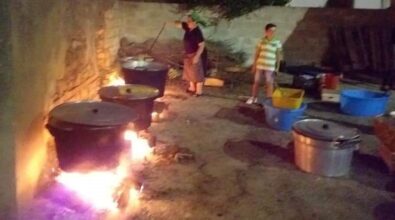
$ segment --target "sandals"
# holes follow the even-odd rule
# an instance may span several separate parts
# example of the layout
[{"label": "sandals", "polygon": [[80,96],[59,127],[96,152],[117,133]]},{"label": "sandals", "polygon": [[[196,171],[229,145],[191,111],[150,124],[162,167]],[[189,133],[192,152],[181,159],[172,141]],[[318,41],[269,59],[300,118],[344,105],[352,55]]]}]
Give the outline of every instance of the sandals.
[{"label": "sandals", "polygon": [[201,94],[197,94],[196,91],[192,90],[189,90],[189,88],[185,90],[186,92],[187,93],[195,97],[199,97],[203,95]]},{"label": "sandals", "polygon": [[193,94],[195,94],[196,91],[192,90],[186,89],[186,93]]}]

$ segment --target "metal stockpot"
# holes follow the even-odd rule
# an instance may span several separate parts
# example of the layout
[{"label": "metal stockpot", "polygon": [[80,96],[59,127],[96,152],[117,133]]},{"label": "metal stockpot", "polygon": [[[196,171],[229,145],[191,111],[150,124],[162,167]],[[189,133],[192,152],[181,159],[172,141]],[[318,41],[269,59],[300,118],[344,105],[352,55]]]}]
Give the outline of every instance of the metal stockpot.
[{"label": "metal stockpot", "polygon": [[159,90],[153,87],[143,85],[133,84],[125,84],[127,85],[113,86],[109,86],[101,88],[98,93],[101,99],[105,101],[122,104],[131,108],[138,114],[138,119],[134,123],[136,130],[143,130],[148,128],[151,124],[151,113],[153,112],[154,100],[159,96]]},{"label": "metal stockpot", "polygon": [[295,146],[294,152],[296,166],[302,170],[307,172],[324,176],[333,177],[346,175],[349,172],[352,160],[354,150],[356,150],[360,141],[360,135],[357,129],[350,128],[331,122],[318,119],[306,119],[296,122],[293,126],[293,134]]},{"label": "metal stockpot", "polygon": [[159,97],[163,97],[164,93],[167,75],[169,68],[164,64],[152,61],[138,60],[130,59],[122,63],[122,69],[125,81],[128,84],[138,84],[150,86],[157,88],[159,91]]},{"label": "metal stockpot", "polygon": [[122,105],[104,102],[68,102],[55,107],[50,111],[47,126],[50,133],[55,137],[56,149],[60,167],[66,171],[87,171],[99,169],[108,169],[115,168],[119,162],[120,155],[128,149],[128,143],[124,141],[123,134],[129,124],[136,120],[137,116],[133,110]]}]

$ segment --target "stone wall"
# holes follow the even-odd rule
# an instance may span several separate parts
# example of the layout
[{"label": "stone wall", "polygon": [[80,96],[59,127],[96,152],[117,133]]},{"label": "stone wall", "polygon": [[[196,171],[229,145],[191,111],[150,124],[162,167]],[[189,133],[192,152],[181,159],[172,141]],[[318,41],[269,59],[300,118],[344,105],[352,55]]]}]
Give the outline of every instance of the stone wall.
[{"label": "stone wall", "polygon": [[115,60],[112,56],[109,41],[117,41],[119,37],[111,32],[117,28],[115,22],[111,22],[108,15],[113,7],[115,0],[80,0],[72,1],[62,0],[52,1],[40,0],[34,1],[12,0],[5,0],[0,3],[1,30],[0,47],[6,49],[0,55],[1,72],[0,77],[1,86],[0,111],[0,219],[14,219],[17,209],[22,210],[25,203],[34,197],[40,181],[56,165],[47,146],[51,138],[45,127],[48,112],[55,106],[66,101],[88,99],[95,98],[99,88],[103,83],[105,76],[113,71],[112,61]]},{"label": "stone wall", "polygon": [[[265,7],[242,17],[229,21],[221,20],[217,26],[202,29],[207,40],[224,41],[232,45],[233,50],[245,52],[250,59],[245,65],[250,65],[255,47],[263,32],[263,28],[266,23],[272,22],[278,25],[278,37],[284,44],[284,52],[287,63],[292,65],[297,64],[320,64],[329,46],[328,33],[328,28],[337,25],[376,25],[381,23],[387,15],[387,10],[361,10],[329,8],[304,8],[282,7]],[[155,38],[164,22],[166,21],[180,19],[184,15],[177,12],[177,4],[143,3],[122,2],[119,12],[122,16],[123,28],[120,35],[128,37],[131,41],[140,43],[149,39]],[[161,35],[159,40],[162,41],[176,39],[182,40],[182,32],[168,26]],[[209,12],[203,10],[202,15],[210,16]]]},{"label": "stone wall", "polygon": [[112,3],[92,4],[87,1],[81,1],[80,5],[73,5],[68,15],[70,19],[67,21],[67,25],[71,25],[66,33],[66,45],[64,69],[58,75],[56,81],[55,90],[49,99],[52,100],[48,109],[50,109],[57,105],[67,101],[72,101],[90,99],[95,99],[97,96],[97,90],[103,85],[105,77],[113,71],[114,50],[115,46],[113,42],[118,40],[117,30],[118,26],[111,15],[112,7]]}]

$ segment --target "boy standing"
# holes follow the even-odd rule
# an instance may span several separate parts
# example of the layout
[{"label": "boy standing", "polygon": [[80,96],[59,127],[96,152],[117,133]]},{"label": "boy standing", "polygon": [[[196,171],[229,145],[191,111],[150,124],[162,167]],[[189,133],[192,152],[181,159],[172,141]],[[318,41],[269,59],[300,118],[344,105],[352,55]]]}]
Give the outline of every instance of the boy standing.
[{"label": "boy standing", "polygon": [[248,99],[246,103],[249,104],[257,103],[258,101],[259,85],[264,77],[265,81],[265,92],[266,98],[271,98],[273,93],[274,85],[274,72],[278,71],[281,58],[282,54],[281,55],[282,45],[280,41],[274,38],[276,30],[276,25],[271,23],[270,23],[265,26],[265,32],[264,36],[258,45],[256,51],[252,68],[252,73],[256,75],[254,75],[254,83],[252,87],[252,96]]}]

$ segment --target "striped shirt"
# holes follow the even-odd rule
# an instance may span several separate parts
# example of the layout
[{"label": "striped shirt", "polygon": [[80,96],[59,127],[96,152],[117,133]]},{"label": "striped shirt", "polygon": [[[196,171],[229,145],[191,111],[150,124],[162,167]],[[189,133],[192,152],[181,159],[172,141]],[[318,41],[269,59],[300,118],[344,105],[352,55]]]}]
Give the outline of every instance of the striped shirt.
[{"label": "striped shirt", "polygon": [[276,67],[277,57],[277,51],[282,49],[282,45],[280,41],[276,39],[268,40],[267,38],[263,38],[259,44],[257,46],[258,51],[259,49],[259,54],[257,60],[257,65],[256,67],[258,70],[275,71]]}]

